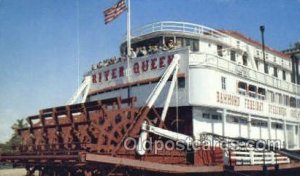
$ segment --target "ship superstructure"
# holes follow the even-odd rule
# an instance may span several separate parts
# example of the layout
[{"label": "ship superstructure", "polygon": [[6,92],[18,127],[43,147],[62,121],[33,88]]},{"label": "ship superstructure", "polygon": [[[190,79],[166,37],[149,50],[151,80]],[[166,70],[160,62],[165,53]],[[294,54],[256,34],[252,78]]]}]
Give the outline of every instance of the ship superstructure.
[{"label": "ship superstructure", "polygon": [[[176,53],[181,58],[179,67],[177,88],[172,97],[170,107],[179,107],[179,116],[183,122],[178,122],[181,128],[192,130],[188,132],[198,139],[203,131],[231,137],[243,137],[257,139],[277,139],[281,141],[283,146],[289,149],[299,149],[299,137],[300,99],[299,95],[300,87],[291,81],[292,67],[291,59],[286,55],[271,48],[266,48],[266,58],[264,62],[261,44],[235,31],[217,30],[194,24],[175,22],[160,22],[147,25],[133,32],[132,47],[134,51],[138,48],[146,47],[148,51],[152,46],[167,46],[169,42],[174,42],[175,47],[170,49],[160,49],[153,53],[148,53],[144,56],[139,56],[131,59],[128,74],[126,62],[121,61],[104,67],[95,69],[86,75],[91,77],[92,82],[88,96],[88,101],[91,101],[119,96],[124,98],[128,96],[137,96],[137,105],[141,107]],[[155,107],[162,107],[167,93],[168,88],[158,99]],[[121,47],[121,52],[125,52],[126,42]],[[267,68],[264,73],[264,63]],[[186,114],[187,108],[190,114]],[[188,116],[193,116],[190,120]]]}]

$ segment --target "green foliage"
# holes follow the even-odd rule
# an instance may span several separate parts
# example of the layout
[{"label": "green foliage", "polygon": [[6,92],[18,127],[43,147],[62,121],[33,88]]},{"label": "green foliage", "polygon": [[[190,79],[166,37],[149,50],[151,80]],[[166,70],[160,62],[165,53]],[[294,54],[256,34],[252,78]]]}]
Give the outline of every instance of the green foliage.
[{"label": "green foliage", "polygon": [[24,128],[28,126],[28,125],[29,124],[25,123],[24,119],[18,119],[13,125],[11,128],[15,131],[14,132],[12,136],[9,141],[8,141],[4,144],[0,144],[0,153],[14,152],[13,151],[14,146],[17,146],[21,144],[21,136],[17,133],[16,129],[20,128]]},{"label": "green foliage", "polygon": [[6,153],[11,151],[11,147],[6,143],[4,144],[0,144],[0,155],[2,153]]}]

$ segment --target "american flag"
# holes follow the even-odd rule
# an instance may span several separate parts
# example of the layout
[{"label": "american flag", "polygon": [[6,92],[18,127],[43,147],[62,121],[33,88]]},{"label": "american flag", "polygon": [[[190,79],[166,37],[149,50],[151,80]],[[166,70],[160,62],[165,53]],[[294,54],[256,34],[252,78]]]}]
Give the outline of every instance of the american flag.
[{"label": "american flag", "polygon": [[125,1],[126,0],[120,0],[119,2],[110,8],[104,11],[105,23],[106,24],[107,24],[112,21],[116,18],[123,12],[128,9],[127,8]]}]

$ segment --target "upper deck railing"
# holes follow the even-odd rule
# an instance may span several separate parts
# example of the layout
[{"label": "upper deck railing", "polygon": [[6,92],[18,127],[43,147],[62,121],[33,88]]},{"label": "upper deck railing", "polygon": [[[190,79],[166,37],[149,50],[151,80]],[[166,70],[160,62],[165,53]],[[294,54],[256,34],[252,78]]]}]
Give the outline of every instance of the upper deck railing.
[{"label": "upper deck railing", "polygon": [[132,37],[137,37],[155,32],[178,32],[191,34],[200,35],[204,35],[213,37],[219,39],[227,38],[228,36],[225,34],[218,31],[214,29],[210,28],[200,25],[191,23],[183,22],[168,21],[164,21],[162,22],[158,22],[146,25],[139,28],[135,29],[131,32]]},{"label": "upper deck railing", "polygon": [[300,86],[296,84],[285,81],[264,73],[262,73],[242,65],[239,65],[216,55],[204,53],[194,53],[190,55],[190,65],[199,65],[204,66],[204,65],[218,68],[219,69],[226,71],[250,80],[255,81],[268,86],[292,93],[292,94],[299,95],[300,91]]}]

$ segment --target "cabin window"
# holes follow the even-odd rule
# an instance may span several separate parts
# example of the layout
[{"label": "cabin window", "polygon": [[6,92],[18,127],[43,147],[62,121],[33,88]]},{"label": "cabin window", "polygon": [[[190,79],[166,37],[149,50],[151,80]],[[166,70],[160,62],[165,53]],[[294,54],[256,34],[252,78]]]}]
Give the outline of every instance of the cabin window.
[{"label": "cabin window", "polygon": [[261,120],[253,119],[251,120],[251,124],[252,126],[261,127],[267,127],[267,122]]},{"label": "cabin window", "polygon": [[274,67],[274,72],[273,76],[278,77],[278,71],[277,67]]},{"label": "cabin window", "polygon": [[257,87],[253,85],[249,85],[248,89],[249,91],[249,96],[255,98],[256,96]]},{"label": "cabin window", "polygon": [[258,99],[265,100],[266,92],[267,91],[263,88],[260,88],[259,86],[258,91]]},{"label": "cabin window", "polygon": [[234,61],[235,63],[236,59],[236,52],[232,50],[230,52],[230,57],[231,61]]},{"label": "cabin window", "polygon": [[260,125],[262,126],[260,127],[267,127],[268,125],[268,123],[264,121],[261,121]]},{"label": "cabin window", "polygon": [[185,46],[191,46],[191,40],[190,39],[186,39],[185,37],[184,42],[185,40]]},{"label": "cabin window", "polygon": [[247,84],[243,82],[238,82],[238,90],[239,94],[246,95],[247,88]]},{"label": "cabin window", "polygon": [[245,118],[239,118],[239,123],[242,124],[248,124],[248,120]]},{"label": "cabin window", "polygon": [[283,129],[283,125],[279,123],[272,123],[271,126],[273,129]]},{"label": "cabin window", "polygon": [[194,39],[190,39],[186,38],[184,40],[184,44],[182,45],[187,46],[189,46],[191,51],[199,51],[199,40]]},{"label": "cabin window", "polygon": [[244,53],[242,57],[243,65],[246,66],[248,65],[248,56],[245,52],[245,55]]},{"label": "cabin window", "polygon": [[178,80],[178,87],[181,88],[185,88],[185,78],[183,77],[179,77]]},{"label": "cabin window", "polygon": [[285,95],[283,95],[283,97],[284,105],[289,106],[289,96]]},{"label": "cabin window", "polygon": [[217,52],[218,56],[222,57],[223,55],[223,49],[222,45],[217,45]]},{"label": "cabin window", "polygon": [[165,44],[167,44],[171,41],[175,42],[174,41],[174,37],[166,37],[164,38]]},{"label": "cabin window", "polygon": [[193,40],[192,51],[199,51],[199,41],[197,40]]},{"label": "cabin window", "polygon": [[258,56],[260,55],[260,51],[258,49],[256,52],[257,57]]},{"label": "cabin window", "polygon": [[183,47],[183,38],[179,37],[177,38],[176,39],[176,46],[181,47]]},{"label": "cabin window", "polygon": [[211,120],[216,120],[217,121],[222,120],[222,117],[219,115],[213,114],[211,118],[213,119]]},{"label": "cabin window", "polygon": [[259,69],[259,67],[258,63],[259,63],[258,59],[255,59],[256,68]]},{"label": "cabin window", "polygon": [[282,74],[282,79],[285,80],[286,80],[286,73],[283,69]]},{"label": "cabin window", "polygon": [[266,62],[264,68],[265,66],[264,71],[267,75],[269,72],[269,67],[267,63]]},{"label": "cabin window", "polygon": [[230,123],[239,123],[239,121],[238,117],[234,116],[227,116],[226,121]]},{"label": "cabin window", "polygon": [[226,90],[226,78],[222,76],[221,79],[221,83],[223,91],[224,90]]},{"label": "cabin window", "polygon": [[275,102],[275,97],[274,93],[270,91],[271,95],[271,102],[275,103],[273,102]]},{"label": "cabin window", "polygon": [[206,113],[203,113],[202,116],[204,119],[210,119],[210,114]]},{"label": "cabin window", "polygon": [[230,123],[234,123],[245,124],[243,125],[248,124],[248,120],[246,118],[242,118],[237,116],[228,115],[230,116],[227,116],[226,121]]},{"label": "cabin window", "polygon": [[271,102],[275,102],[274,92],[270,91],[267,92],[268,100]]},{"label": "cabin window", "polygon": [[173,37],[165,37],[164,39],[164,43],[163,48],[172,49],[173,49],[177,48],[177,44],[175,38],[176,40],[175,36]]},{"label": "cabin window", "polygon": [[296,107],[296,98],[294,97],[290,97],[290,106],[292,107]]},{"label": "cabin window", "polygon": [[297,107],[300,108],[300,99],[297,99]]},{"label": "cabin window", "polygon": [[275,102],[279,104],[282,104],[282,95],[279,93],[275,93]]}]

